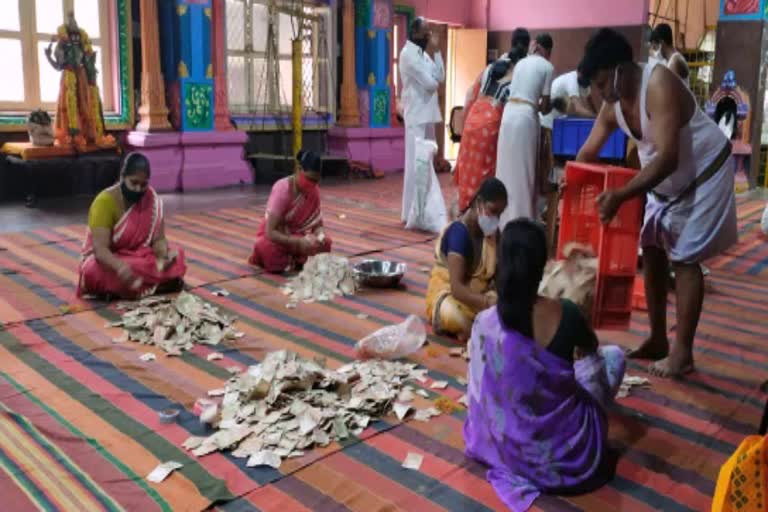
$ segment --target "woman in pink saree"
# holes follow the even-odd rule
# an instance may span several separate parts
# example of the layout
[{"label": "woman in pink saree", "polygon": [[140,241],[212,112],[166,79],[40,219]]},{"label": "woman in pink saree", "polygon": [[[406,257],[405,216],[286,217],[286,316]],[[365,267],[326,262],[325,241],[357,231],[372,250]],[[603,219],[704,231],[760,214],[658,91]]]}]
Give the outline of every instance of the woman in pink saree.
[{"label": "woman in pink saree", "polygon": [[543,228],[526,219],[518,219],[507,224],[503,232],[496,275],[497,305],[479,314],[475,319],[470,346],[468,397],[469,405],[464,430],[466,454],[488,466],[487,478],[508,508],[514,512],[526,512],[541,493],[574,494],[592,491],[611,479],[615,460],[608,446],[608,422],[606,413],[621,385],[625,368],[624,351],[615,346],[599,347],[596,335],[576,305],[570,301],[548,299],[537,295],[547,257],[546,235]]},{"label": "woman in pink saree", "polygon": [[331,251],[331,240],[324,234],[320,204],[319,183],[322,163],[320,156],[314,152],[301,150],[297,156],[301,169],[294,175],[281,179],[274,184],[268,200],[264,221],[260,225],[249,264],[258,266],[271,273],[280,273],[296,269],[303,266],[309,256]]},{"label": "woman in pink saree", "polygon": [[163,203],[153,188],[149,186],[150,166],[146,157],[138,153],[131,153],[126,158],[122,166],[119,183],[101,192],[94,200],[89,211],[88,230],[82,253],[77,291],[77,296],[92,295],[123,299],[134,299],[157,293],[177,291],[182,288],[186,268],[183,250],[169,250],[164,231]]}]

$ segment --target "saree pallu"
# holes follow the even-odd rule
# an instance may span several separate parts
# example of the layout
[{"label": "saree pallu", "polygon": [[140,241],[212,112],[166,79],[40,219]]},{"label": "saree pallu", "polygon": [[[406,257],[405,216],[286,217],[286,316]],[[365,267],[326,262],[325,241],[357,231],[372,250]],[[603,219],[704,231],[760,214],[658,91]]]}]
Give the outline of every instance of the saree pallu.
[{"label": "saree pallu", "polygon": [[503,109],[503,105],[495,102],[493,98],[483,97],[474,102],[472,109],[465,120],[457,162],[455,166],[453,179],[458,191],[458,208],[461,213],[467,209],[480,186],[487,177],[496,175],[497,146]]},{"label": "saree pallu", "polygon": [[332,240],[326,235],[319,249],[309,255],[296,254],[283,245],[274,242],[267,237],[266,232],[267,219],[269,215],[279,215],[285,211],[280,229],[285,234],[299,237],[314,233],[318,229],[322,227],[322,221],[319,192],[309,194],[301,193],[294,197],[291,181],[286,178],[277,182],[273,188],[268,202],[266,215],[258,230],[252,254],[249,259],[249,264],[258,266],[271,273],[280,273],[291,269],[306,262],[308,256],[320,253],[330,252],[332,247]]},{"label": "saree pallu", "polygon": [[183,249],[177,249],[178,256],[166,269],[158,270],[155,256],[152,246],[163,223],[164,214],[162,201],[154,190],[150,187],[139,202],[129,208],[113,228],[110,251],[129,266],[133,273],[140,281],[140,285],[137,289],[123,282],[112,269],[105,266],[97,261],[93,252],[92,233],[88,230],[82,252],[77,293],[78,297],[85,295],[105,295],[128,299],[145,296],[154,293],[161,284],[182,278],[187,273]]},{"label": "saree pallu", "polygon": [[[447,259],[442,254],[440,249],[447,227],[438,239],[435,248],[435,264],[431,272],[426,297],[426,314],[435,332],[453,335],[465,333],[468,335],[478,311],[458,301],[451,295],[450,276],[447,265]],[[497,259],[496,242],[495,237],[485,237],[483,243],[479,264],[475,268],[470,277],[469,287],[474,293],[485,294],[492,292]]]},{"label": "saree pallu", "polygon": [[470,354],[468,393],[469,407],[464,429],[466,455],[488,466],[487,478],[502,501],[514,512],[526,512],[542,492],[588,491],[596,489],[611,477],[605,470],[606,465],[608,424],[604,406],[611,402],[622,381],[625,367],[623,351],[617,347],[602,347],[596,353],[573,364],[553,354],[528,337],[503,328],[495,307],[479,314],[475,320],[469,350]]},{"label": "saree pallu", "polygon": [[768,457],[768,437],[750,436],[745,439],[720,470],[711,510],[713,512],[731,512],[764,511],[768,510]]}]

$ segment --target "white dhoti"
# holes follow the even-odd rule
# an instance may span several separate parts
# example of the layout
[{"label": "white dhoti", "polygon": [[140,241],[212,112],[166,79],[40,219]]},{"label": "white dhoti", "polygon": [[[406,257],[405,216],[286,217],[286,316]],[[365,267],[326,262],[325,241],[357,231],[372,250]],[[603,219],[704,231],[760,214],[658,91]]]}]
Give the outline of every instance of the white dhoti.
[{"label": "white dhoti", "polygon": [[500,219],[500,230],[509,222],[522,217],[536,220],[536,203],[537,197],[536,180],[538,161],[538,148],[540,133],[540,123],[538,113],[532,106],[526,103],[508,102],[504,108],[498,141],[496,177],[505,185],[508,196],[508,205]]},{"label": "white dhoti", "polygon": [[686,263],[700,263],[725,251],[738,241],[738,232],[734,185],[734,159],[730,156],[723,165],[707,180],[698,186],[695,190],[678,201],[665,200],[653,193],[648,193],[644,220],[640,240],[642,248],[655,247],[664,250],[671,262]]},{"label": "white dhoti", "polygon": [[414,179],[416,171],[416,139],[420,138],[435,141],[435,123],[406,125],[405,132],[405,163],[404,176],[403,195],[401,215],[401,220],[405,222],[411,210],[414,197]]}]

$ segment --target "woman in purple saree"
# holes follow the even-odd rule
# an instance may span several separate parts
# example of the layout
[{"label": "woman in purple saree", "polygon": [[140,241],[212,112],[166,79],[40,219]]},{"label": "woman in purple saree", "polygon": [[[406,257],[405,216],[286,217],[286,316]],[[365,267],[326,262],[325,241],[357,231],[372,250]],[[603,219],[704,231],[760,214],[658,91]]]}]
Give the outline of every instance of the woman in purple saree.
[{"label": "woman in purple saree", "polygon": [[595,334],[575,304],[569,301],[550,300],[539,296],[538,291],[547,257],[546,236],[543,229],[529,220],[520,219],[509,223],[503,233],[496,276],[498,305],[477,315],[471,337],[468,393],[469,407],[464,433],[467,455],[489,466],[487,477],[502,501],[514,512],[526,512],[541,493],[569,493],[590,491],[604,484],[610,477],[606,407],[610,405],[622,382],[625,366],[623,351],[617,347],[599,347]]}]

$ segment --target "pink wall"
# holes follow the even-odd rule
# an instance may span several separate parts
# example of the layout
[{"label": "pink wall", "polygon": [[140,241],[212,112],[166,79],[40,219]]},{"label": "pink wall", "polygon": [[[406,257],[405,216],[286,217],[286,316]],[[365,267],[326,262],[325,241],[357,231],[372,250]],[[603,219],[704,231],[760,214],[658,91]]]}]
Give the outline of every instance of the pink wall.
[{"label": "pink wall", "polygon": [[395,4],[409,5],[415,7],[417,15],[422,16],[432,21],[474,28],[486,28],[493,31],[509,31],[521,26],[531,29],[552,29],[636,25],[647,24],[650,0],[395,0]]},{"label": "pink wall", "polygon": [[470,22],[470,14],[473,4],[477,0],[395,0],[394,4],[408,5],[415,7],[417,16],[422,16],[431,21],[445,23],[452,25],[464,26],[468,26]]},{"label": "pink wall", "polygon": [[[489,31],[507,31],[521,26],[530,29],[553,29],[616,26],[638,25],[647,24],[649,0],[480,0],[472,0],[476,3],[470,11],[474,22],[485,17],[481,4],[490,3]],[[455,2],[443,0],[446,5],[451,5]]]}]

